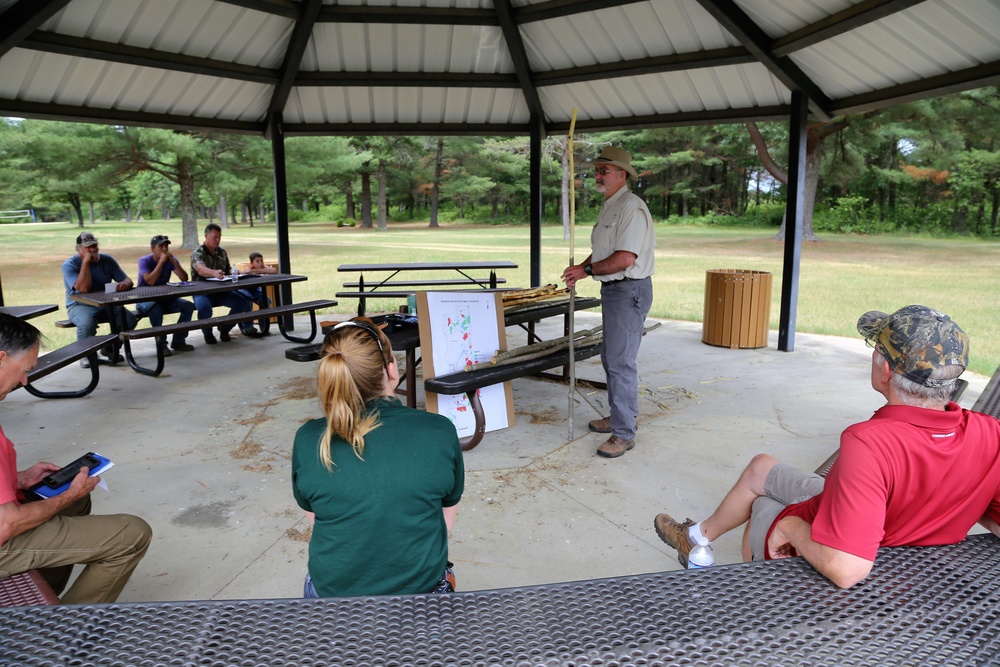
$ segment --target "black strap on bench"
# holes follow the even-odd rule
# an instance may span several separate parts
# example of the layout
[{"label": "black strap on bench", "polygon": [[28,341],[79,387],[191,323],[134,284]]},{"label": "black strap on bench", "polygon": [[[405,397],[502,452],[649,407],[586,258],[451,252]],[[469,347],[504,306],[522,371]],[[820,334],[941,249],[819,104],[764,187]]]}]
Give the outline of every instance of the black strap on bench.
[{"label": "black strap on bench", "polygon": [[[463,451],[470,450],[480,443],[485,433],[485,414],[477,393],[478,389],[540,372],[554,367],[567,365],[569,361],[569,350],[563,350],[539,358],[518,362],[493,366],[466,372],[464,371],[424,379],[425,391],[447,395],[466,393],[473,411],[476,425],[474,434],[460,440]],[[574,360],[579,361],[587,359],[600,353],[601,344],[574,349]]]},{"label": "black strap on bench", "polygon": [[235,324],[299,312],[308,311],[310,316],[311,330],[309,335],[301,337],[290,334],[286,329],[282,318],[278,317],[278,329],[288,341],[299,343],[309,343],[316,336],[318,329],[316,318],[316,310],[336,306],[338,302],[333,300],[316,300],[294,304],[290,304],[205,319],[122,332],[120,335],[124,343],[125,356],[130,366],[137,372],[155,377],[163,371],[165,360],[162,346],[156,345],[157,360],[156,365],[152,370],[139,365],[134,356],[130,344],[132,340],[155,338],[181,332],[217,327],[221,325]]},{"label": "black strap on bench", "polygon": [[[95,389],[99,381],[99,365],[97,355],[98,350],[115,342],[118,337],[115,333],[89,337],[45,354],[39,357],[36,367],[28,373],[28,384],[24,386],[28,392],[37,397],[44,398],[76,398],[86,396]],[[35,381],[52,373],[74,362],[87,357],[90,362],[91,379],[89,384],[83,389],[75,391],[43,391],[34,386]]]}]

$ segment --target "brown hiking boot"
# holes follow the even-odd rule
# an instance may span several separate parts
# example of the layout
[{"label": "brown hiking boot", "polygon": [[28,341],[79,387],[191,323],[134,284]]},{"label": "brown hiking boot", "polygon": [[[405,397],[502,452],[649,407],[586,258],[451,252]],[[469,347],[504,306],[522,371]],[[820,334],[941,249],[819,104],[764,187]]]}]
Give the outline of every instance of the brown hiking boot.
[{"label": "brown hiking boot", "polygon": [[601,433],[612,433],[610,417],[589,421],[588,427],[591,431]]},{"label": "brown hiking boot", "polygon": [[622,456],[625,452],[634,448],[635,444],[634,440],[625,440],[613,435],[597,448],[597,455],[607,458],[616,458]]},{"label": "brown hiking boot", "polygon": [[679,523],[664,512],[656,516],[654,522],[654,528],[661,540],[677,550],[679,562],[684,568],[688,568],[688,556],[694,545],[688,534],[688,528],[695,523],[687,518],[684,523]]}]

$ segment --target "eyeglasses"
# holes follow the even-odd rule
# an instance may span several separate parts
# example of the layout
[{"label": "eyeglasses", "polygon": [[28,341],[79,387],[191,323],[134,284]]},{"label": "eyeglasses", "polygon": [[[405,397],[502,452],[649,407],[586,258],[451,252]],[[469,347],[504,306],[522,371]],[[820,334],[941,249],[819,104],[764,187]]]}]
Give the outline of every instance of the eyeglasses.
[{"label": "eyeglasses", "polygon": [[331,333],[345,328],[352,327],[361,329],[374,339],[379,349],[380,356],[387,371],[388,371],[388,363],[385,356],[384,349],[377,331],[370,325],[364,322],[351,320],[335,325],[331,331]]},{"label": "eyeglasses", "polygon": [[617,172],[622,170],[615,168],[596,168],[594,171],[596,175],[605,176],[611,173]]}]

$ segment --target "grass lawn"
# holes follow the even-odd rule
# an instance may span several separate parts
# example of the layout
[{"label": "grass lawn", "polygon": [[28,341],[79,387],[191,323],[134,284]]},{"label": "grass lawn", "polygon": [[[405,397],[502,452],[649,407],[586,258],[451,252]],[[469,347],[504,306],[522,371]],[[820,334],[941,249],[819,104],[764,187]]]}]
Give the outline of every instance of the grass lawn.
[{"label": "grass lawn", "polygon": [[[971,371],[991,376],[1000,362],[1000,321],[987,295],[1000,293],[1000,243],[970,239],[934,239],[910,236],[823,236],[823,242],[804,245],[802,252],[796,331],[856,337],[855,322],[868,309],[892,310],[911,303],[922,303],[948,313],[969,333],[973,343]],[[501,273],[510,286],[528,286],[530,276],[528,226],[501,227],[452,224],[429,230],[424,223],[392,223],[386,232],[313,223],[293,223],[289,232],[293,272],[309,276],[309,281],[293,286],[296,300],[333,297],[345,280],[356,280],[357,274],[337,274],[336,267],[343,263],[509,259],[520,264],[518,270]],[[772,240],[773,230],[692,227],[657,225],[657,261],[651,317],[702,321],[706,270],[718,268],[763,270],[774,273],[770,327],[777,329],[780,303],[783,244]],[[65,319],[65,298],[59,265],[73,254],[78,227],[69,223],[0,225],[0,241],[6,250],[0,268],[6,305],[59,303],[59,312],[33,321],[49,338],[47,349],[71,342],[76,333],[51,326],[56,319]],[[181,222],[177,221],[101,222],[86,228],[99,238],[102,251],[113,255],[135,281],[138,257],[149,252],[148,241],[157,232],[171,236],[175,253],[186,259],[188,252],[181,248]],[[276,259],[274,225],[235,225],[223,231],[223,244],[233,262],[246,260],[251,251],[261,251],[267,260]],[[542,282],[556,282],[569,257],[569,243],[563,240],[561,226],[545,226],[542,241]],[[589,252],[589,227],[580,225],[576,231],[575,259],[580,262]],[[370,301],[369,310],[397,308],[402,299]],[[581,296],[599,296],[598,285],[589,281],[577,291]],[[356,301],[344,301],[335,311],[347,315],[356,308]]]}]

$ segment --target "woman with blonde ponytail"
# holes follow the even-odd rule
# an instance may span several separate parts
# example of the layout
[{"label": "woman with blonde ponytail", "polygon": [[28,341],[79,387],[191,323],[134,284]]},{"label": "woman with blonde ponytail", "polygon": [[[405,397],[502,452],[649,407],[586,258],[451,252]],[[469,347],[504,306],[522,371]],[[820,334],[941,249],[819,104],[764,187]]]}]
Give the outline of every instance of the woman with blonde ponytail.
[{"label": "woman with blonde ponytail", "polygon": [[370,319],[361,317],[339,324],[326,336],[318,372],[319,402],[325,417],[302,424],[295,436],[292,461],[292,490],[298,505],[314,518],[304,596],[322,597],[447,592],[455,587],[448,556],[447,533],[451,528],[464,487],[464,466],[457,433],[448,418],[403,406],[394,394],[400,375],[387,337]]}]

